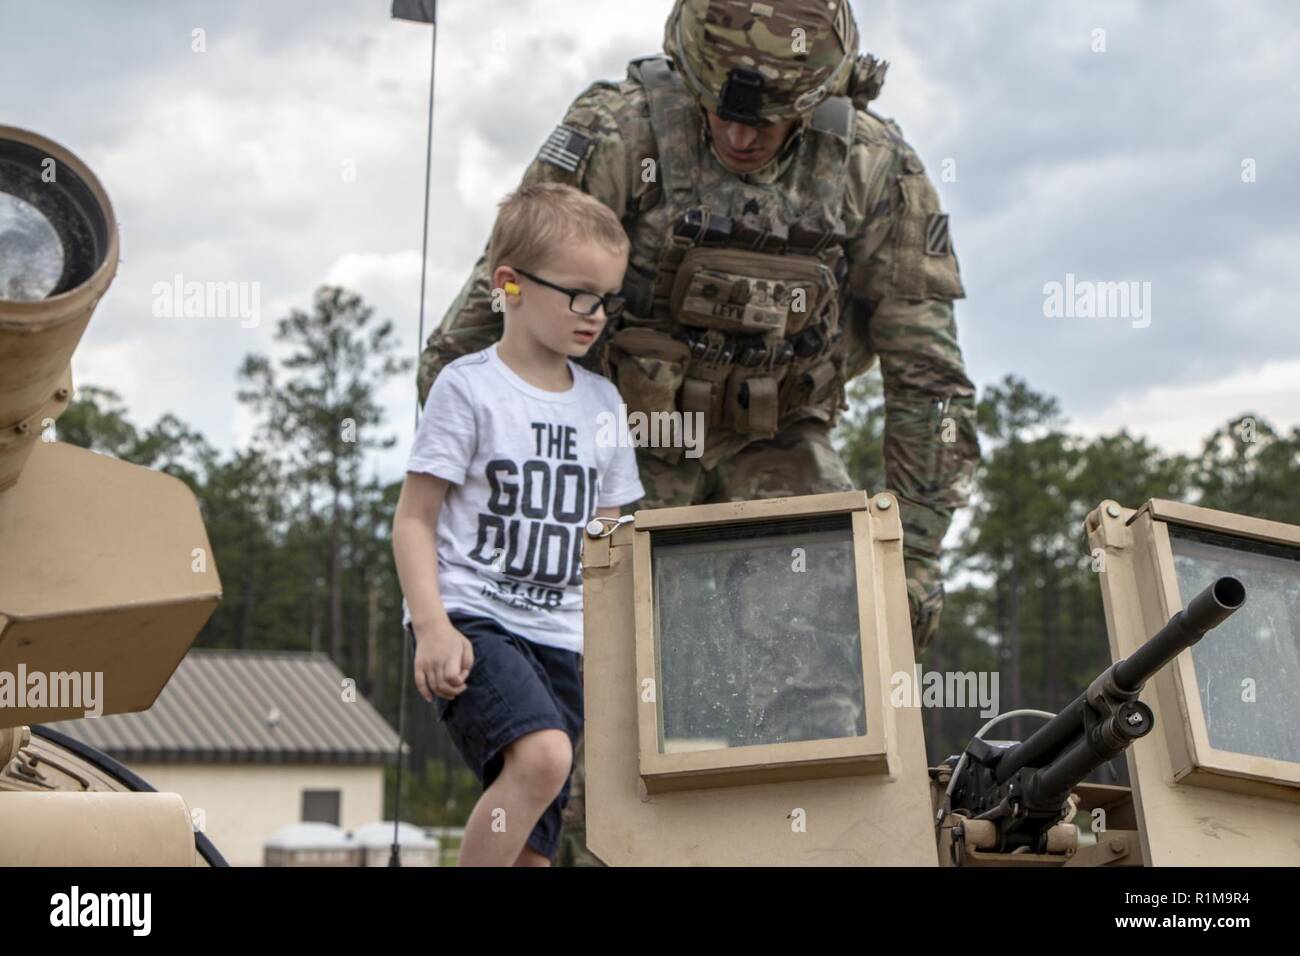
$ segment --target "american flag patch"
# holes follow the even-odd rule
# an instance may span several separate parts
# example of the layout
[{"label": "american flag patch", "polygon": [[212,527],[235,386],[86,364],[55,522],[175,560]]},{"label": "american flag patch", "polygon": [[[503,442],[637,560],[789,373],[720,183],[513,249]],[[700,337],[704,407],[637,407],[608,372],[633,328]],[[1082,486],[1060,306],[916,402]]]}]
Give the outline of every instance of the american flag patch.
[{"label": "american flag patch", "polygon": [[562,125],[553,131],[539,152],[539,160],[559,168],[571,174],[575,174],[590,148],[592,141],[590,137]]},{"label": "american flag patch", "polygon": [[948,222],[949,218],[947,214],[934,214],[929,217],[926,228],[926,255],[942,257],[948,255],[951,251]]}]

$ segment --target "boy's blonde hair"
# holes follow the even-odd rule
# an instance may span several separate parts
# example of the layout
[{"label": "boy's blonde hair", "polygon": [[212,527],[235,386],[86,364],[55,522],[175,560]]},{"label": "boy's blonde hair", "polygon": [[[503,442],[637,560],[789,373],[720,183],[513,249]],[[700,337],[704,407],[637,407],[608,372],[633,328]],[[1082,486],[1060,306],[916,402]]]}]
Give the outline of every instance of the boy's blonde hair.
[{"label": "boy's blonde hair", "polygon": [[630,243],[615,213],[597,199],[569,185],[557,183],[540,183],[521,187],[501,201],[489,244],[488,256],[489,276],[502,264],[528,270],[540,269],[550,252],[564,242],[589,241],[623,255],[628,254]]}]

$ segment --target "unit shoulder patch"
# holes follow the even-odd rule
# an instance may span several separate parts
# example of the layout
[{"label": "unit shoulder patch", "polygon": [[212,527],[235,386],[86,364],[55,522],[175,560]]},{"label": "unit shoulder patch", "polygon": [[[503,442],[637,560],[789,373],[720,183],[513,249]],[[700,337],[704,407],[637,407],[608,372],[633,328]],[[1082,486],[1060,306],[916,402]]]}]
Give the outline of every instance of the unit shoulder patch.
[{"label": "unit shoulder patch", "polygon": [[943,257],[949,255],[951,251],[951,245],[949,229],[949,218],[947,214],[935,213],[929,216],[926,226],[925,254],[930,256]]}]

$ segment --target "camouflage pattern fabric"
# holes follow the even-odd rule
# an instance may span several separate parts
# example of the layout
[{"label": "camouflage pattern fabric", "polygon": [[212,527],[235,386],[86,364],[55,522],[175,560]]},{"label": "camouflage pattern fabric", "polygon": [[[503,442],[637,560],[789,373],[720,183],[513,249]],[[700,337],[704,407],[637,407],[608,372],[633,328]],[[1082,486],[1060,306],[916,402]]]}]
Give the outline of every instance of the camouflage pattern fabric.
[{"label": "camouflage pattern fabric", "polygon": [[748,0],[678,0],[665,27],[664,50],[680,64],[685,81],[702,104],[715,111],[725,83],[733,67],[754,69],[764,78],[760,116],[767,121],[795,118],[830,96],[842,92],[855,66],[859,37],[848,0],[787,0],[769,5]]},{"label": "camouflage pattern fabric", "polygon": [[[884,386],[886,484],[899,500],[915,647],[922,651],[938,629],[943,600],[938,554],[955,509],[966,504],[980,452],[975,425],[975,389],[965,372],[951,303],[965,295],[946,219],[924,166],[895,123],[865,108],[880,88],[885,66],[860,55],[844,91],[853,97],[843,138],[805,115],[772,163],[746,176],[728,172],[712,151],[703,117],[671,70],[668,83],[649,90],[652,61],[633,61],[625,81],[595,83],[574,100],[558,129],[573,159],[560,163],[544,149],[527,169],[523,182],[563,181],[597,197],[621,217],[632,244],[624,291],[631,294],[622,325],[672,334],[679,329],[662,289],[663,264],[672,254],[673,228],[686,208],[699,203],[737,223],[748,217],[764,225],[810,223],[813,230],[834,228],[842,238],[818,253],[840,276],[825,318],[832,340],[825,351],[784,370],[786,377],[826,371],[816,392],[798,393],[780,383],[782,402],[774,435],[760,436],[722,425],[711,428],[701,460],[637,449],[649,503],[660,505],[812,493],[852,487],[828,434],[844,405],[844,383],[879,362]],[[422,354],[418,376],[421,401],[443,365],[500,339],[503,317],[494,311],[485,260],[481,257]],[[578,755],[566,828],[582,841],[583,767]],[[618,380],[618,369],[610,367],[609,328],[582,363]],[[692,361],[676,374],[707,379],[711,370]],[[843,98],[831,98],[813,115],[832,119]],[[590,855],[565,848],[561,859],[591,861]],[[775,0],[766,6],[788,11],[799,4]],[[808,35],[825,24],[820,12]]]},{"label": "camouflage pattern fabric", "polygon": [[772,439],[751,443],[711,470],[705,470],[698,459],[684,458],[676,465],[665,462],[647,449],[637,449],[638,468],[647,497],[621,510],[629,514],[640,508],[657,508],[716,502],[743,501],[853,490],[853,484],[831,442],[829,425],[808,419],[788,427]]}]

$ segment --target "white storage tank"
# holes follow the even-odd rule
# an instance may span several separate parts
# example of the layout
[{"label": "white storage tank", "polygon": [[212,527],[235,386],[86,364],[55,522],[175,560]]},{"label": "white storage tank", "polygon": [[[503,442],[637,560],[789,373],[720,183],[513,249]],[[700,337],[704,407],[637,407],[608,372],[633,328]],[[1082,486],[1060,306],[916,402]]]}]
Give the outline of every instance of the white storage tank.
[{"label": "white storage tank", "polygon": [[361,851],[343,830],[332,824],[316,822],[290,824],[276,831],[264,845],[264,865],[292,867],[341,867],[361,865]]},{"label": "white storage tank", "polygon": [[[350,835],[352,844],[359,852],[362,866],[388,866],[394,835],[394,826],[392,821],[369,823],[356,828]],[[398,841],[401,849],[400,862],[402,867],[432,867],[441,865],[441,843],[437,838],[426,835],[422,829],[409,823],[399,823],[398,828]]]}]

